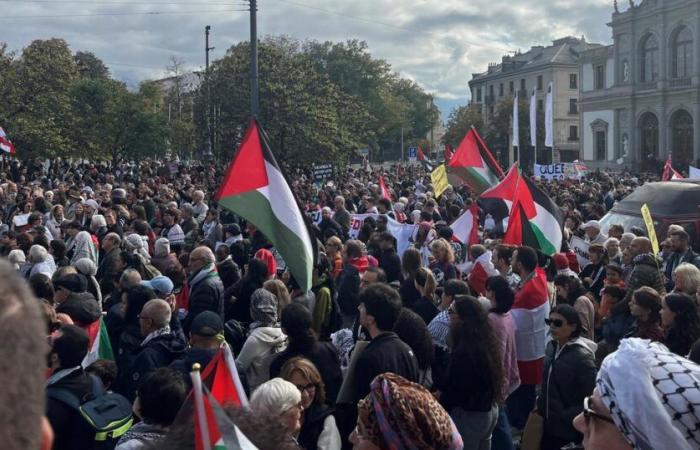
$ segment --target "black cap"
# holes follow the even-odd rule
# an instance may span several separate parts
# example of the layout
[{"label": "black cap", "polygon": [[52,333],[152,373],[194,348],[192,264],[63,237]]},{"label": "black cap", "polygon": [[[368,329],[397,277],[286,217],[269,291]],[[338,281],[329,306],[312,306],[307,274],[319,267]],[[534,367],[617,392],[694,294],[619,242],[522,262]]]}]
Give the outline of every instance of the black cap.
[{"label": "black cap", "polygon": [[191,334],[206,337],[213,337],[219,334],[223,333],[223,321],[219,315],[211,311],[205,311],[198,314],[193,321],[190,330]]},{"label": "black cap", "polygon": [[57,279],[53,282],[54,288],[58,288],[60,287],[72,292],[78,293],[87,291],[87,279],[83,275],[75,273],[70,273],[62,276]]}]

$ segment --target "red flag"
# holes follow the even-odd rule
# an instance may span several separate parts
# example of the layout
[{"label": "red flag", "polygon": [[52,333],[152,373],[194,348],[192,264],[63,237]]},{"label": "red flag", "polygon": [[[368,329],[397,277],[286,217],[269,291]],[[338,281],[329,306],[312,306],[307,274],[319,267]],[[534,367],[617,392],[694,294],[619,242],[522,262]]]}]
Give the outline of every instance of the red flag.
[{"label": "red flag", "polygon": [[417,154],[418,158],[419,161],[423,161],[425,160],[425,156],[423,152],[421,147],[419,146],[417,150]]},{"label": "red flag", "polygon": [[379,175],[379,183],[381,194],[382,197],[389,200],[393,200],[386,186],[383,176]]},{"label": "red flag", "polygon": [[16,150],[14,146],[10,140],[8,139],[6,134],[3,128],[1,126],[0,129],[0,150],[11,154],[15,154]]},{"label": "red flag", "polygon": [[453,156],[453,151],[451,145],[447,144],[446,143],[445,148],[443,152],[445,161],[445,162],[449,162]]},{"label": "red flag", "polygon": [[203,381],[209,388],[212,394],[217,401],[223,405],[232,404],[236,406],[247,406],[248,401],[237,371],[230,348],[225,343],[203,371],[201,377]]},{"label": "red flag", "polygon": [[471,208],[465,212],[450,225],[454,233],[454,237],[460,242],[469,246],[474,245],[479,243],[478,230],[478,206],[476,202],[474,202]]},{"label": "red flag", "polygon": [[662,181],[666,181],[678,179],[683,179],[682,175],[673,169],[672,164],[672,159],[671,155],[669,155],[664,166],[663,174],[662,177]]}]

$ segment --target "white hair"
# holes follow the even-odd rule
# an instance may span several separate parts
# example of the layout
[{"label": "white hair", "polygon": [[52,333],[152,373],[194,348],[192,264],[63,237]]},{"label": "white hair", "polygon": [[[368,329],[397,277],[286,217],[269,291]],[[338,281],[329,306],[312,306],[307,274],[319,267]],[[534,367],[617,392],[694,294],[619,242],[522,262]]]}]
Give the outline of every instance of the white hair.
[{"label": "white hair", "polygon": [[106,221],[104,216],[100,214],[97,214],[92,216],[90,226],[91,230],[95,231],[99,229],[107,226]]},{"label": "white hair", "polygon": [[38,245],[31,245],[29,252],[29,261],[32,263],[38,263],[46,261],[48,257],[48,252],[44,246]]},{"label": "white hair", "polygon": [[145,303],[142,309],[142,315],[147,315],[158,329],[163,328],[170,323],[172,311],[170,305],[165,300],[159,299],[152,299]]},{"label": "white hair", "polygon": [[281,378],[277,377],[270,380],[260,385],[253,393],[250,399],[250,407],[255,413],[262,414],[281,415],[291,408],[297,405],[301,400],[301,394],[298,388],[293,384]]},{"label": "white hair", "polygon": [[700,285],[700,269],[691,263],[686,262],[678,265],[673,272],[677,285],[679,276],[683,277],[682,288],[683,292],[690,295],[695,295]]}]

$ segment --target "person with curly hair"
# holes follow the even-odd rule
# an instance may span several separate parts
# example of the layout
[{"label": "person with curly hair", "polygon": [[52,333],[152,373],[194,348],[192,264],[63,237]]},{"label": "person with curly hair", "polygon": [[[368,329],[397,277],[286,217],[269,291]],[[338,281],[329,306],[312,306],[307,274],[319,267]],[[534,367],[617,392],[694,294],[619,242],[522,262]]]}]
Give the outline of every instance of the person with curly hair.
[{"label": "person with curly hair", "polygon": [[661,324],[665,331],[664,340],[666,345],[672,352],[684,357],[688,355],[693,345],[700,337],[700,317],[695,299],[686,294],[678,293],[672,293],[667,295],[662,299],[660,312],[661,320]]}]

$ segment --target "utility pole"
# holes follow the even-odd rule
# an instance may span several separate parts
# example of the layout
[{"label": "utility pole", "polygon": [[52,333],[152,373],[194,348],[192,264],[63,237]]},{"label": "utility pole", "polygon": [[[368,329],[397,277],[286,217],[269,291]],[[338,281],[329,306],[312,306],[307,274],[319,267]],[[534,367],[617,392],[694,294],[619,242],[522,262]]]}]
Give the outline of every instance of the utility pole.
[{"label": "utility pole", "polygon": [[403,125],[401,128],[401,163],[404,163],[404,140]]},{"label": "utility pole", "polygon": [[250,86],[251,114],[253,117],[257,117],[259,112],[259,98],[258,75],[257,33],[257,0],[250,0],[250,66],[251,73]]},{"label": "utility pole", "polygon": [[209,67],[209,51],[215,48],[209,46],[210,27],[208,24],[205,28],[205,72],[206,94],[206,114],[205,112],[207,137],[205,145],[204,156],[207,160],[212,157],[211,120],[210,114],[211,106],[210,84]]}]

